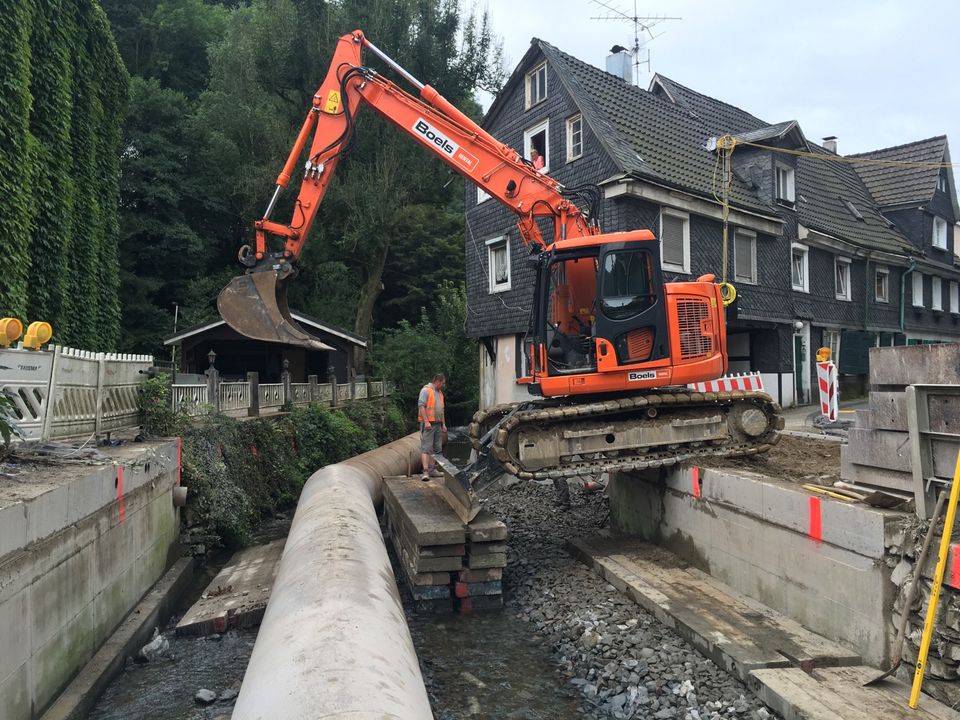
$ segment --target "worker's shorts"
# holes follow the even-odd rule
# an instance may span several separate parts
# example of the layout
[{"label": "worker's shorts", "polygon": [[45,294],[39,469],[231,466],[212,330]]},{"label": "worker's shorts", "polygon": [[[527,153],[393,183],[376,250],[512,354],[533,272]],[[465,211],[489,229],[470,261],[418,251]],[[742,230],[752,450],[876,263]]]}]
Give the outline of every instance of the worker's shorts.
[{"label": "worker's shorts", "polygon": [[421,453],[433,454],[442,452],[442,427],[440,423],[432,423],[430,427],[426,429],[421,423],[420,438]]}]

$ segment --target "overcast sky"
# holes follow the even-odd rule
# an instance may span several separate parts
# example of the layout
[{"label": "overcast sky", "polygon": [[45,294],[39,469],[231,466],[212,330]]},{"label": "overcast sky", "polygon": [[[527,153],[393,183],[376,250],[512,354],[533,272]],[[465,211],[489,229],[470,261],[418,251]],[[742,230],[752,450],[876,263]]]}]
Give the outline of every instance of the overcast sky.
[{"label": "overcast sky", "polygon": [[[739,0],[724,3],[707,0],[637,0],[637,15],[682,17],[653,27],[654,34],[664,33],[650,42],[651,72],[641,69],[640,85],[647,88],[652,72],[658,72],[697,91],[735,105],[771,123],[796,118],[806,136],[817,143],[826,135],[837,135],[840,154],[861,152],[943,134],[948,135],[955,164],[960,156],[960,2],[923,0],[874,2],[849,0],[785,2],[773,0]],[[614,14],[590,0],[555,0],[546,3],[527,0],[486,0],[494,30],[503,38],[506,69],[511,72],[527,50],[531,37],[538,37],[595,66],[604,68],[606,55],[614,44],[633,47],[633,24],[628,22],[591,19]],[[607,4],[633,16],[634,0],[603,0]]]}]

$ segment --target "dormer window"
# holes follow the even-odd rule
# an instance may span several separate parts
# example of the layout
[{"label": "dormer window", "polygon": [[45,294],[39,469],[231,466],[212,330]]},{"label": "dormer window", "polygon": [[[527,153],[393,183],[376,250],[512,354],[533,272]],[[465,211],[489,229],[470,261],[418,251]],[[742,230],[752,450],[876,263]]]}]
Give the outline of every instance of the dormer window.
[{"label": "dormer window", "polygon": [[795,174],[793,169],[788,166],[784,165],[778,163],[775,167],[776,177],[776,197],[777,201],[790,206],[793,206],[795,202]]},{"label": "dormer window", "polygon": [[938,178],[938,183],[937,187],[941,192],[948,193],[948,188],[947,177],[945,173],[941,172]]},{"label": "dormer window", "polygon": [[544,62],[537,66],[526,75],[526,110],[546,99],[547,93],[547,78],[546,63]]},{"label": "dormer window", "polygon": [[941,249],[947,249],[947,223],[943,218],[935,216],[933,220],[933,234],[932,241],[933,247]]}]

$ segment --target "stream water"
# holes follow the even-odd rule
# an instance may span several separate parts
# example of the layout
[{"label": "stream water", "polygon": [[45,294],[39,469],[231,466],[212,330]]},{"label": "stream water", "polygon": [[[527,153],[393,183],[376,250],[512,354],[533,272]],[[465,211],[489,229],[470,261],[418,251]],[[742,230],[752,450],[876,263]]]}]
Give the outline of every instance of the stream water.
[{"label": "stream water", "polygon": [[462,718],[480,718],[492,720],[573,720],[582,716],[578,713],[579,701],[570,686],[563,687],[561,678],[550,659],[550,650],[532,639],[530,625],[515,617],[509,610],[475,612],[469,615],[431,616],[409,615],[411,633],[420,658],[428,690],[437,720],[458,720]]},{"label": "stream water", "polygon": [[[578,697],[557,672],[549,649],[532,638],[530,625],[514,616],[510,608],[462,615],[418,615],[408,610],[410,628],[419,656],[437,720],[476,718],[495,720],[573,720],[580,717]],[[172,630],[173,621],[163,635],[169,639],[171,658],[139,666],[129,661],[120,675],[113,681],[86,720],[201,720],[229,718],[234,705],[230,699],[200,707],[193,698],[202,687],[221,695],[224,691],[238,690],[256,638],[256,631],[230,631],[216,639],[177,638]],[[469,443],[453,432],[446,455],[461,465],[469,458]],[[213,569],[208,569],[182,603],[184,611],[212,578]],[[257,537],[257,542],[268,542],[286,527],[282,524],[269,523]]]}]

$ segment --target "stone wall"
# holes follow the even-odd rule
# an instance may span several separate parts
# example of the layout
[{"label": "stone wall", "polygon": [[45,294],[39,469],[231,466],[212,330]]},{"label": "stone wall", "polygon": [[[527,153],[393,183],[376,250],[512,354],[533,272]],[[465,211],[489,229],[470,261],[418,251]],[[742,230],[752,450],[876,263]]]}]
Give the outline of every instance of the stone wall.
[{"label": "stone wall", "polygon": [[65,463],[17,467],[13,486],[0,482],[0,703],[4,720],[30,720],[39,716],[175,559],[179,517],[172,500],[172,488],[177,482],[177,443],[168,441],[111,449],[108,458],[95,464]]}]

